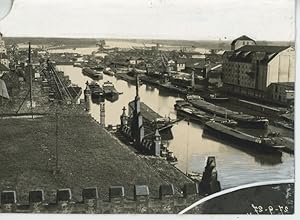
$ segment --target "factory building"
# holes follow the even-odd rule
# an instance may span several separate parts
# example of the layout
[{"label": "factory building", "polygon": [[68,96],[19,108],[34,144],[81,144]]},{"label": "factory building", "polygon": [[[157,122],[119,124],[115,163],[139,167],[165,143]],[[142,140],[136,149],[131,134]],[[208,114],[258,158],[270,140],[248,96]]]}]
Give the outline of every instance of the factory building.
[{"label": "factory building", "polygon": [[241,40],[234,40],[235,44],[231,44],[235,50],[227,51],[224,53],[223,60],[223,72],[222,77],[224,85],[224,89],[229,92],[234,94],[262,99],[266,99],[269,98],[269,91],[268,87],[273,83],[286,83],[295,81],[295,48],[288,46],[274,46],[256,45],[254,41],[246,40],[242,43],[252,43],[239,47]]}]

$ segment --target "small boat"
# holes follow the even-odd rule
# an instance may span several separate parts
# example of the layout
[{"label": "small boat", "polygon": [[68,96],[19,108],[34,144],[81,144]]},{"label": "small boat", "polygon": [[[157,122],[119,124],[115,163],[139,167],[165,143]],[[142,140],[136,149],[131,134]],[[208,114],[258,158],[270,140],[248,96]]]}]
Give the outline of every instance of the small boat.
[{"label": "small boat", "polygon": [[104,83],[102,87],[103,89],[103,94],[105,97],[106,98],[110,101],[116,101],[119,97],[119,93],[115,88],[112,82],[108,81],[104,82]]},{"label": "small boat", "polygon": [[235,127],[239,124],[235,121],[230,119],[224,119],[226,120],[222,119],[222,120],[217,121],[219,120],[213,120],[220,123],[226,126],[231,127]]},{"label": "small boat", "polygon": [[103,70],[103,73],[110,76],[114,76],[116,74],[109,68],[105,68],[107,69]]},{"label": "small boat", "polygon": [[82,67],[82,64],[78,62],[76,62],[72,64],[74,65],[72,66],[77,67]]},{"label": "small boat", "polygon": [[211,102],[225,102],[229,100],[229,98],[227,97],[217,96],[217,94],[209,94],[208,96],[204,96],[204,99]]}]

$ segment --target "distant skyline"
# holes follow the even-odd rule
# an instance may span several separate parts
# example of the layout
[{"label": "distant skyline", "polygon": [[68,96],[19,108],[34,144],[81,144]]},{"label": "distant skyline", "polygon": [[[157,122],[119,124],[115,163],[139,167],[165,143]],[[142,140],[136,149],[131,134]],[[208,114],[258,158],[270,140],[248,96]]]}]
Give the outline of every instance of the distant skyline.
[{"label": "distant skyline", "polygon": [[295,0],[175,0],[132,0],[128,1],[120,0],[15,0],[13,8],[9,15],[0,22],[0,30],[5,36],[18,37],[49,37],[94,38],[116,38],[149,39],[192,40],[232,40],[242,35],[246,35],[258,41],[268,40],[273,41],[295,41]]}]

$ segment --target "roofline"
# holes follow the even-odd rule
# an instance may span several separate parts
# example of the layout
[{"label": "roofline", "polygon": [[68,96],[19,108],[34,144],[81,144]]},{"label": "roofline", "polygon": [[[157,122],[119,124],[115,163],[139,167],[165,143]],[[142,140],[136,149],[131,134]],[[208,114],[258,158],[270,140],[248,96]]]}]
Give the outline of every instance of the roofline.
[{"label": "roofline", "polygon": [[238,38],[245,37],[250,38],[246,40],[251,40],[255,42],[256,44],[256,41],[249,37],[245,35],[244,35],[242,36],[241,36],[233,40],[231,44],[232,45],[238,41],[239,40],[241,40]]},{"label": "roofline", "polygon": [[278,54],[282,52],[291,47],[292,46],[287,46],[286,48],[276,53],[275,53],[270,59],[269,58],[267,63],[271,62]]}]

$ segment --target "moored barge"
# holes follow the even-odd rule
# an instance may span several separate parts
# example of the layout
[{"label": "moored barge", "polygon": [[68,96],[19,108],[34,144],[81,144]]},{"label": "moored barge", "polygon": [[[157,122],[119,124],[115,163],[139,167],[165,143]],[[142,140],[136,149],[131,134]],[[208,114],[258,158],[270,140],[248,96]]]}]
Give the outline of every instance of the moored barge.
[{"label": "moored barge", "polygon": [[90,69],[92,68],[85,67],[87,68],[83,68],[82,71],[83,74],[86,75],[91,78],[95,80],[99,80],[103,79],[103,74],[100,72]]},{"label": "moored barge", "polygon": [[220,123],[212,121],[208,121],[210,122],[205,123],[204,132],[208,132],[221,139],[226,139],[237,144],[242,147],[246,147],[252,149],[253,149],[264,152],[268,152],[281,153],[281,152],[284,148],[284,146],[278,145],[276,145],[276,141],[269,137],[258,137],[250,135],[230,127],[224,125]]},{"label": "moored barge", "polygon": [[269,123],[268,119],[261,117],[257,117],[239,112],[236,112],[220,106],[211,103],[206,101],[202,98],[200,96],[190,95],[192,96],[187,96],[187,101],[197,108],[204,111],[217,116],[230,119],[237,121],[239,126],[243,127],[260,128],[267,128],[269,124]]},{"label": "moored barge", "polygon": [[184,100],[177,100],[175,105],[174,106],[178,116],[184,117],[185,119],[199,124],[203,124],[207,122],[212,120],[228,126],[233,127],[237,126],[237,122],[233,120],[229,119],[224,119],[224,118],[212,115],[211,115],[192,106],[193,105],[189,103]]}]

